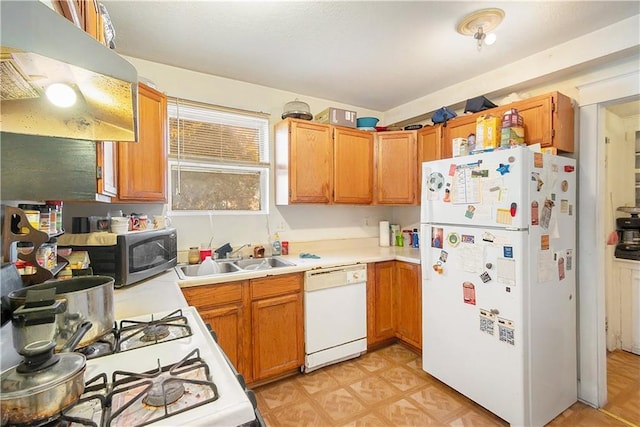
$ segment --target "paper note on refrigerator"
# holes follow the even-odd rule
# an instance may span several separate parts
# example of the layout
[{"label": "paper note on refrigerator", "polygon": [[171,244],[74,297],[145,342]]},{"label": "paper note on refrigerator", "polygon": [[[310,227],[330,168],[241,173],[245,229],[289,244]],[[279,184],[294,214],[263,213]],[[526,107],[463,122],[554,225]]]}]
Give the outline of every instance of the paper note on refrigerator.
[{"label": "paper note on refrigerator", "polygon": [[512,286],[516,285],[516,278],[515,259],[509,258],[497,258],[497,278],[498,282]]},{"label": "paper note on refrigerator", "polygon": [[456,249],[458,262],[458,268],[464,271],[472,273],[481,273],[483,270],[483,248],[478,245],[472,244],[464,244]]},{"label": "paper note on refrigerator", "polygon": [[538,283],[544,283],[553,280],[554,274],[556,270],[556,264],[554,261],[553,251],[547,250],[539,250],[537,253],[537,263],[538,279]]},{"label": "paper note on refrigerator", "polygon": [[480,178],[472,176],[472,169],[464,167],[466,168],[457,168],[453,178],[452,201],[455,204],[463,204],[480,203]]}]

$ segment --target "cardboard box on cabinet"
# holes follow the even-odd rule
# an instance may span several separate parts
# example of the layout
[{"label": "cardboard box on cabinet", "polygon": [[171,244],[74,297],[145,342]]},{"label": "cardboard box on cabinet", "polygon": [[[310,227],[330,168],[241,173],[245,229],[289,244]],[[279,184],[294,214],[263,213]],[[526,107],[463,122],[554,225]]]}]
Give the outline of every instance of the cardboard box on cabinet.
[{"label": "cardboard box on cabinet", "polygon": [[330,107],[315,115],[314,121],[321,123],[347,127],[356,128],[356,122],[357,116],[356,112],[347,110]]}]

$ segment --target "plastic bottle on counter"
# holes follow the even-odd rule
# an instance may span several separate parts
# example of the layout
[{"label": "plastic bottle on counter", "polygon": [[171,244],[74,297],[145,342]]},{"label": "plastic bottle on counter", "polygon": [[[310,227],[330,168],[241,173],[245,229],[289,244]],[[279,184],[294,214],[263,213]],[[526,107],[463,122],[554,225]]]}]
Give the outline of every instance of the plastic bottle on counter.
[{"label": "plastic bottle on counter", "polygon": [[277,232],[274,236],[274,240],[272,246],[272,256],[276,256],[281,255],[282,249],[281,243],[280,240],[279,235]]},{"label": "plastic bottle on counter", "polygon": [[414,228],[412,234],[412,247],[415,248],[419,248],[419,234],[417,228]]}]

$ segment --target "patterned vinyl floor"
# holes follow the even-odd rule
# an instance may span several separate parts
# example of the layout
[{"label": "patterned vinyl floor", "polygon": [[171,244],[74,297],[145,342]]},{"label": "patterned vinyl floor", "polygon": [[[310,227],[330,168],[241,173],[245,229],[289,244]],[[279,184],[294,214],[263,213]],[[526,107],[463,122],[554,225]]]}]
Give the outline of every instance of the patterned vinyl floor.
[{"label": "patterned vinyl floor", "polygon": [[[339,426],[509,426],[506,422],[432,377],[421,370],[421,357],[400,344],[395,344],[357,358],[318,370],[314,372],[289,378],[256,389],[259,407],[268,427]],[[623,351],[611,352],[608,358],[609,380],[609,404],[601,411],[577,402],[551,422],[549,426],[582,426],[586,427],[615,426],[625,427],[640,426],[640,357]]]}]

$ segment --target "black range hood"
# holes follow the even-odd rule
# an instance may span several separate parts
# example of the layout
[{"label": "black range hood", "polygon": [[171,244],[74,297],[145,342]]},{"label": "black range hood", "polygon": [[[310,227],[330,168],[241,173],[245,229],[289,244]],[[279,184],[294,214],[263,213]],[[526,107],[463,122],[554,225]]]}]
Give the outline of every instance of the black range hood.
[{"label": "black range hood", "polygon": [[[2,83],[0,102],[0,128],[2,132],[82,140],[137,141],[137,72],[134,66],[116,53],[100,43],[40,1],[2,1],[0,3],[1,24],[0,29],[0,79]],[[64,83],[76,93],[76,104],[65,108],[57,107],[50,103],[44,92],[53,83]]]}]

